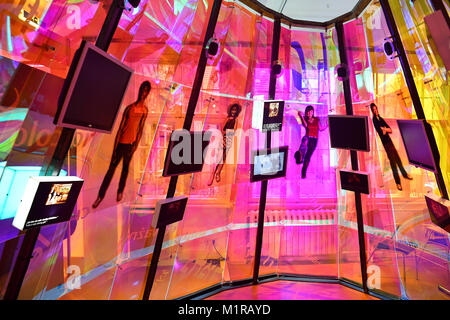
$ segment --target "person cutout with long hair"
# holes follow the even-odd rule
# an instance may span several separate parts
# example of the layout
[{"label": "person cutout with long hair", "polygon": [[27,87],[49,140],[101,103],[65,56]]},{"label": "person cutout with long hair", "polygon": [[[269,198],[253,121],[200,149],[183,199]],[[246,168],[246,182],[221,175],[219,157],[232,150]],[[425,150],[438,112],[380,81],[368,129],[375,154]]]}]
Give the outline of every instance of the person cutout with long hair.
[{"label": "person cutout with long hair", "polygon": [[133,155],[139,144],[143,131],[144,126],[148,113],[148,109],[145,104],[145,101],[151,89],[151,85],[149,81],[144,81],[140,86],[137,100],[125,108],[120,125],[115,138],[114,146],[110,164],[99,190],[98,196],[92,206],[95,209],[103,199],[116,169],[121,160],[123,160],[121,174],[116,199],[118,202],[122,200],[130,163]]},{"label": "person cutout with long hair", "polygon": [[302,172],[302,179],[306,178],[306,174],[308,166],[310,162],[311,157],[317,145],[318,137],[318,132],[326,129],[327,125],[323,125],[318,117],[314,117],[314,108],[309,104],[305,109],[305,114],[304,118],[300,110],[298,113],[298,115],[301,121],[296,120],[305,127],[307,133],[303,136],[299,150],[295,154],[296,163],[299,164],[303,163]]},{"label": "person cutout with long hair", "polygon": [[389,135],[392,133],[392,130],[382,117],[379,115],[378,108],[375,103],[371,103],[370,108],[373,114],[373,119],[372,117],[373,124],[379,136],[389,160],[392,171],[396,185],[398,190],[402,191],[402,186],[398,172],[397,167],[399,168],[404,178],[410,180],[414,179],[406,172],[403,166],[401,160],[395,147]]},{"label": "person cutout with long hair", "polygon": [[220,182],[221,178],[221,172],[224,165],[226,159],[226,155],[232,144],[235,131],[236,131],[238,122],[237,123],[237,118],[241,112],[242,108],[238,103],[234,103],[228,107],[227,113],[227,117],[224,123],[222,128],[223,142],[222,156],[218,164],[216,165],[215,170],[212,171],[210,179],[208,183],[208,187],[212,185],[215,177],[216,182]]}]

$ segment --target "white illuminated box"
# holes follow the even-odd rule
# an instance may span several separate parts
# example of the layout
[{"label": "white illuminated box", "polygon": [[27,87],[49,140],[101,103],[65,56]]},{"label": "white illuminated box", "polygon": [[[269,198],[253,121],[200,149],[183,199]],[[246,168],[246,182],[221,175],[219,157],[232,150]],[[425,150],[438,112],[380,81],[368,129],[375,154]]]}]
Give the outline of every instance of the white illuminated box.
[{"label": "white illuminated box", "polygon": [[58,223],[70,220],[71,215],[76,203],[84,181],[81,178],[74,176],[63,177],[59,176],[36,176],[30,177],[27,184],[15,217],[13,221],[13,226],[21,230],[52,224]]}]

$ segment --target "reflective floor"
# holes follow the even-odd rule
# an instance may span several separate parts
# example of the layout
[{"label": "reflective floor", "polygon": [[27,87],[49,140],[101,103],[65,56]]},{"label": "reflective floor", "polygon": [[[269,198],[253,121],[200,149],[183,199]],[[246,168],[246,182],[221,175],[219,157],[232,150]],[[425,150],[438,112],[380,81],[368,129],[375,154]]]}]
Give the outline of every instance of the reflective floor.
[{"label": "reflective floor", "polygon": [[327,283],[296,282],[290,281],[280,280],[262,284],[227,290],[207,298],[206,300],[379,300],[371,296],[339,284]]}]

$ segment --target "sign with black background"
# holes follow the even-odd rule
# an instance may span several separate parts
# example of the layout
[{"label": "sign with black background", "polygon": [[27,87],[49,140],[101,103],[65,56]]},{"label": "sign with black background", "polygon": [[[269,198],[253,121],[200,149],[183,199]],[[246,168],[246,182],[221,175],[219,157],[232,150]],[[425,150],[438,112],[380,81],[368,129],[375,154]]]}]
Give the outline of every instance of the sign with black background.
[{"label": "sign with black background", "polygon": [[34,179],[33,183],[38,185],[34,194],[26,192],[31,189],[26,190],[21,204],[22,208],[20,206],[17,214],[13,222],[14,226],[22,230],[58,223],[70,220],[73,210],[75,206],[81,189],[83,184],[83,180],[77,180],[61,179],[59,182],[56,176],[54,181],[39,181],[39,179]]},{"label": "sign with black background", "polygon": [[263,132],[272,131],[281,131],[282,127],[284,111],[284,103],[286,102],[279,100],[281,101],[264,101],[264,111],[262,129]]},{"label": "sign with black background", "polygon": [[370,193],[369,186],[369,178],[368,174],[360,172],[341,170],[339,170],[340,177],[341,183],[341,188],[345,190],[368,194]]}]

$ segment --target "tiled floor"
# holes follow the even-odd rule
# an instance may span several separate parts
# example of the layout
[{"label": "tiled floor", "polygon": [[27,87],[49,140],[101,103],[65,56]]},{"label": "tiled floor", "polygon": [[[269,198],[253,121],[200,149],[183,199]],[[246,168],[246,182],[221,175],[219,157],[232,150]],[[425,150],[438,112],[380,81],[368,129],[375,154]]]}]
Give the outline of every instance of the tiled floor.
[{"label": "tiled floor", "polygon": [[371,296],[339,284],[327,283],[315,283],[279,280],[271,282],[228,290],[222,292],[208,298],[205,300],[379,300]]}]

